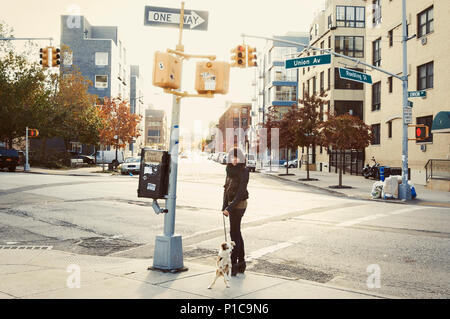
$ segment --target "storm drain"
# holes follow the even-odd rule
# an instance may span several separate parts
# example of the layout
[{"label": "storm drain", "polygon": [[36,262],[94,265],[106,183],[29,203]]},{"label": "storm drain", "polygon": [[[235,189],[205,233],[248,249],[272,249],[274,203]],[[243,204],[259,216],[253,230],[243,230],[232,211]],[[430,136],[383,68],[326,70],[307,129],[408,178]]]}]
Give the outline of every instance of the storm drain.
[{"label": "storm drain", "polygon": [[0,250],[52,250],[53,246],[23,246],[5,245],[0,245]]}]

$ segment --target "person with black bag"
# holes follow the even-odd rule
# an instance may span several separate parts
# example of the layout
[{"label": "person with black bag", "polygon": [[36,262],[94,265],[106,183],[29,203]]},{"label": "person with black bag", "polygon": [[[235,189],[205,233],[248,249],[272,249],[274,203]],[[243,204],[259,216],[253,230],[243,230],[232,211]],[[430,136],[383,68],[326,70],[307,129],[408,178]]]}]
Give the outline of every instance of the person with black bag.
[{"label": "person with black bag", "polygon": [[235,147],[228,152],[226,171],[226,179],[224,187],[224,191],[222,211],[225,216],[229,217],[230,221],[230,234],[231,240],[235,242],[236,245],[233,250],[231,255],[232,267],[232,276],[236,276],[237,273],[244,273],[246,266],[245,258],[244,243],[241,232],[241,221],[247,207],[247,200],[249,196],[247,189],[249,178],[249,171],[246,167],[246,162],[244,154],[240,149]]}]

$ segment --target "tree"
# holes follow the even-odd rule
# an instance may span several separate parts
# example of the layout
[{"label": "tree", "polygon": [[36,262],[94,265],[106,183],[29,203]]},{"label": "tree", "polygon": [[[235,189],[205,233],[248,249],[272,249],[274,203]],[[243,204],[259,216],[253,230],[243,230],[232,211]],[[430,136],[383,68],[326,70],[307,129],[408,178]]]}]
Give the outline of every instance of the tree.
[{"label": "tree", "polygon": [[340,153],[340,160],[341,164],[339,170],[339,184],[336,188],[343,188],[342,183],[343,154],[345,150],[361,150],[369,146],[372,139],[372,134],[370,126],[366,125],[362,120],[357,117],[346,114],[344,115],[336,116],[330,115],[327,121],[322,124],[321,134],[325,145],[339,151]]},{"label": "tree", "polygon": [[280,146],[281,148],[285,148],[286,164],[286,174],[284,175],[289,175],[289,165],[290,151],[297,148],[298,144],[298,140],[296,132],[300,126],[298,120],[299,111],[297,106],[295,105],[292,109],[285,113],[279,122]]},{"label": "tree", "polygon": [[[12,44],[5,41],[0,41],[0,129],[0,140],[6,141],[10,149],[14,143],[19,143],[24,139],[26,126],[33,127],[37,126],[36,120],[39,116],[38,110],[45,104],[48,94],[45,85],[45,74],[40,66],[36,63],[29,62],[26,53],[17,53]],[[0,24],[0,37],[12,37],[12,32],[6,25]]]},{"label": "tree", "polygon": [[320,129],[322,122],[321,113],[319,110],[323,109],[325,103],[324,99],[327,95],[323,92],[318,95],[316,94],[308,96],[298,102],[302,105],[297,111],[293,119],[297,121],[297,125],[292,126],[293,133],[296,137],[297,146],[302,147],[306,147],[307,153],[307,176],[306,180],[310,180],[309,153],[310,147],[314,147],[322,144]]},{"label": "tree", "polygon": [[111,99],[105,98],[103,103],[100,107],[100,116],[102,119],[104,125],[100,132],[100,143],[107,146],[114,146],[116,150],[116,166],[118,163],[118,149],[126,147],[126,144],[132,143],[134,139],[140,136],[140,132],[138,125],[142,119],[142,115],[132,114],[130,111],[130,107],[127,101],[116,98]]},{"label": "tree", "polygon": [[56,74],[52,75],[51,80],[52,93],[50,107],[52,114],[42,126],[44,128],[43,137],[48,138],[55,137],[59,137],[63,139],[65,145],[65,149],[68,150],[70,141],[76,141],[84,144],[95,145],[99,144],[99,134],[103,124],[98,107],[96,106],[97,96],[89,93],[88,90],[93,83],[86,78],[76,69],[66,71],[59,75]]}]

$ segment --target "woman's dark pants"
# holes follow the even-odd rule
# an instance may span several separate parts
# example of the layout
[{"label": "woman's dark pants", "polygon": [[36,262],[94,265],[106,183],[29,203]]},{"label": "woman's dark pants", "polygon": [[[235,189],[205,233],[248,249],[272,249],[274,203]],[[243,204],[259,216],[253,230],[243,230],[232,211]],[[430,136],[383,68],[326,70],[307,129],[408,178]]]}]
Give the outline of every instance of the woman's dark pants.
[{"label": "woman's dark pants", "polygon": [[230,234],[231,240],[235,242],[236,245],[232,251],[231,258],[232,264],[235,264],[244,262],[245,253],[244,250],[244,244],[241,232],[241,221],[246,209],[235,209],[231,211],[229,216],[230,220]]}]

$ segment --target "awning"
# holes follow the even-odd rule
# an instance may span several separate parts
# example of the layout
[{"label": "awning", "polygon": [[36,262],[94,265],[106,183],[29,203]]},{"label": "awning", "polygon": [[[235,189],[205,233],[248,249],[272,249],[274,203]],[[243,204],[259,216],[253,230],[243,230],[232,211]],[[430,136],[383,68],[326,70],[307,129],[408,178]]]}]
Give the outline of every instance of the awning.
[{"label": "awning", "polygon": [[450,133],[450,112],[448,111],[443,111],[438,113],[435,117],[433,122],[431,131],[433,134],[444,133]]}]

